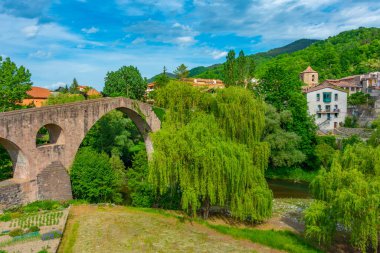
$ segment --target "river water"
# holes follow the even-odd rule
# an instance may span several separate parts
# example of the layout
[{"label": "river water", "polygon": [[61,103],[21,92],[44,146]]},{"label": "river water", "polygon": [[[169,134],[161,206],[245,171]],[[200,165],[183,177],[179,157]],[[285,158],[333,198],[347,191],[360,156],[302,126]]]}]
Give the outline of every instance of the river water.
[{"label": "river water", "polygon": [[267,179],[267,180],[269,187],[273,192],[274,198],[311,198],[311,196],[309,190],[309,184],[305,182],[295,182],[290,180],[272,179]]}]

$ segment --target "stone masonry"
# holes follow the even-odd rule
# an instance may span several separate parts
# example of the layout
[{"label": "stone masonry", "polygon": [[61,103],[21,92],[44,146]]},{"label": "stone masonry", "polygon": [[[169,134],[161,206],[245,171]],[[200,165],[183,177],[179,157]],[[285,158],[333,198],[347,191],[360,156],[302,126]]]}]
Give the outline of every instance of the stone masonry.
[{"label": "stone masonry", "polygon": [[[74,159],[80,145],[89,130],[102,116],[115,109],[122,111],[136,124],[144,139],[149,157],[154,149],[149,134],[160,129],[161,123],[149,104],[125,98],[103,98],[72,103],[0,113],[0,143],[9,153],[13,163],[14,171],[14,178],[0,183],[0,207],[6,207],[43,199],[52,199],[63,200],[72,198],[70,181],[68,171]],[[48,130],[50,137],[50,144],[40,146],[36,145],[36,139],[37,133],[42,126]]]}]

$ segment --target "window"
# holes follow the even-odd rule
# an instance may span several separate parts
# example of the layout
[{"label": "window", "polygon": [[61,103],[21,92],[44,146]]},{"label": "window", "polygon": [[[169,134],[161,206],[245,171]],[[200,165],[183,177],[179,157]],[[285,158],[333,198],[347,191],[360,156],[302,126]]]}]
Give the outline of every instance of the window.
[{"label": "window", "polygon": [[314,83],[315,79],[315,75],[312,75],[312,80]]},{"label": "window", "polygon": [[335,94],[335,101],[338,101],[338,94]]},{"label": "window", "polygon": [[354,91],[356,89],[353,87],[351,87],[351,91]]},{"label": "window", "polygon": [[316,97],[317,101],[320,101],[320,94],[318,94],[320,93],[316,94]]},{"label": "window", "polygon": [[319,111],[323,110],[321,109],[321,105],[318,105],[318,111]]},{"label": "window", "polygon": [[332,96],[331,92],[323,92],[323,102],[328,103],[332,102],[331,101],[331,94]]},{"label": "window", "polygon": [[331,116],[329,112],[327,115],[327,120],[331,120]]},{"label": "window", "polygon": [[325,108],[327,113],[328,112],[330,111],[330,105],[326,105]]},{"label": "window", "polygon": [[335,113],[335,118],[338,118],[338,113]]},{"label": "window", "polygon": [[318,114],[318,118],[321,118],[321,114]]}]

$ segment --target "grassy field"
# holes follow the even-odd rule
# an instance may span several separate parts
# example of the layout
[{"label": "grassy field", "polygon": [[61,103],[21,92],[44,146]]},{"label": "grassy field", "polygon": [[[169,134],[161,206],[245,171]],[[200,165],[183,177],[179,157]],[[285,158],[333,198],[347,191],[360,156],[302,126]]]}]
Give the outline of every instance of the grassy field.
[{"label": "grassy field", "polygon": [[274,252],[272,253],[281,252],[245,239],[240,239],[220,233],[213,229],[201,224],[194,222],[185,221],[172,215],[153,211],[117,206],[113,207],[105,206],[81,205],[71,207],[69,218],[62,242],[58,252],[89,252],[93,253],[98,252]]},{"label": "grassy field", "polygon": [[71,207],[69,218],[61,245],[58,252],[89,252],[93,253],[98,252],[265,252],[275,253],[280,252],[320,252],[312,247],[299,236],[289,231],[280,231],[251,229],[243,226],[233,226],[213,221],[205,222],[201,220],[193,221],[183,217],[178,213],[164,211],[153,209],[142,209],[118,206],[94,205],[80,205]]}]

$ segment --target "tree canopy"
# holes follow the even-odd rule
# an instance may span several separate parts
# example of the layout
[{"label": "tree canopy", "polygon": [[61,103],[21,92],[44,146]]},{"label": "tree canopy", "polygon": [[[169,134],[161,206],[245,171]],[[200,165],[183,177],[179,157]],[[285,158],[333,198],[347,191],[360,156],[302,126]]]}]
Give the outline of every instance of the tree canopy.
[{"label": "tree canopy", "polygon": [[31,89],[32,83],[30,80],[31,75],[29,71],[24,66],[17,67],[17,65],[8,58],[4,60],[0,55],[0,110],[3,111],[13,110],[19,108],[22,101],[24,99],[28,96],[26,92]]},{"label": "tree canopy", "polygon": [[343,152],[336,152],[332,160],[330,168],[322,169],[311,185],[312,192],[316,200],[312,204],[305,212],[305,217],[306,227],[305,232],[307,237],[315,239],[319,242],[330,244],[339,231],[344,232],[348,234],[352,245],[364,252],[370,249],[376,250],[378,246],[379,221],[380,209],[380,147],[374,148],[363,143],[359,143],[352,146],[347,146]]},{"label": "tree canopy", "polygon": [[145,92],[147,86],[147,82],[142,77],[139,71],[136,67],[132,66],[124,66],[119,69],[120,70],[108,72],[105,78],[105,84],[103,92],[106,96],[116,97],[117,96],[124,96],[128,98],[136,99],[141,100]]},{"label": "tree canopy", "polygon": [[182,64],[175,69],[177,70],[174,70],[174,74],[176,75],[178,79],[182,79],[187,77],[189,75],[189,71],[185,65],[183,64]]},{"label": "tree canopy", "polygon": [[161,194],[168,191],[168,188],[179,188],[182,194],[181,200],[182,208],[194,215],[200,208],[207,219],[210,206],[215,205],[229,209],[234,217],[241,219],[249,219],[253,221],[260,221],[270,216],[272,195],[264,178],[264,171],[267,167],[269,154],[269,145],[260,141],[264,125],[263,104],[255,99],[250,91],[239,88],[229,88],[216,93],[216,98],[187,84],[173,82],[164,88],[159,90],[157,96],[158,105],[166,108],[165,120],[160,131],[153,135],[153,140],[155,149],[149,171],[149,177],[154,186]]}]

